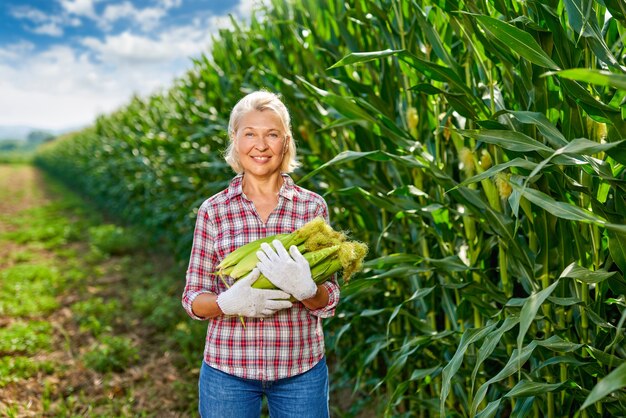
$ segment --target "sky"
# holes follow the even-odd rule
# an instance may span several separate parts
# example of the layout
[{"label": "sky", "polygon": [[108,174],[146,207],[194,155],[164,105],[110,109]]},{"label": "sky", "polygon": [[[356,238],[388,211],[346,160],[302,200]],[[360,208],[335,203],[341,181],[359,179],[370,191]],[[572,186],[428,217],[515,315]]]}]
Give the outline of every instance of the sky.
[{"label": "sky", "polygon": [[258,0],[0,0],[0,126],[23,126],[54,131],[77,129],[91,124],[99,114],[107,114],[128,103],[134,94],[144,97],[169,88],[175,79],[181,76],[193,66],[191,59],[209,51],[212,37],[221,28],[230,27],[230,15],[238,21],[245,21]]}]

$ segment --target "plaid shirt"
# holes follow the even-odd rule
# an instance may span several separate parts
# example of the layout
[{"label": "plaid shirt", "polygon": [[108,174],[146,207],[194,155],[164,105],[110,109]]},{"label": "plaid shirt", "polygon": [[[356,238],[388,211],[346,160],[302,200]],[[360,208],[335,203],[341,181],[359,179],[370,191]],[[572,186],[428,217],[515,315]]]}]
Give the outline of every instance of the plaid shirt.
[{"label": "plaid shirt", "polygon": [[[324,338],[321,319],[333,315],[339,299],[339,286],[334,279],[323,284],[329,292],[328,306],[311,311],[298,301],[291,308],[280,311],[270,317],[262,319],[245,317],[245,328],[237,316],[219,316],[209,320],[203,359],[210,366],[229,374],[244,378],[259,380],[275,380],[300,374],[312,368],[324,356]],[[290,176],[283,174],[284,183],[279,192],[278,204],[265,223],[259,217],[253,204],[244,194],[242,188],[243,174],[233,179],[227,189],[204,201],[198,212],[193,243],[182,301],[183,307],[192,318],[200,320],[192,311],[192,303],[197,296],[203,293],[219,294],[227,289],[223,282],[212,273],[223,258],[238,247],[259,238],[282,233],[290,233],[316,217],[329,218],[327,204],[321,196],[295,185]],[[232,278],[228,277],[227,281],[232,285]]]}]

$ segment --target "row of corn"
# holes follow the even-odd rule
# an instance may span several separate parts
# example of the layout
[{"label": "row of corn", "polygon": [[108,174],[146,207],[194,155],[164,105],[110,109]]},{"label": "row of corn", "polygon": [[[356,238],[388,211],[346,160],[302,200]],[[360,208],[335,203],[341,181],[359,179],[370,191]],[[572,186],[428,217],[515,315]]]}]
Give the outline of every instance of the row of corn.
[{"label": "row of corn", "polygon": [[[353,274],[360,270],[368,248],[366,244],[349,240],[346,234],[335,230],[322,219],[318,217],[307,223],[290,234],[281,234],[270,236],[253,241],[240,247],[224,258],[218,266],[217,274],[221,277],[229,276],[237,280],[249,274],[256,266],[258,259],[256,254],[262,243],[270,243],[275,240],[280,240],[286,249],[295,244],[309,263],[313,279],[318,285],[327,280],[336,272],[343,269],[343,281],[347,282]],[[253,284],[253,288],[272,289],[276,288],[267,278],[262,275]]]}]

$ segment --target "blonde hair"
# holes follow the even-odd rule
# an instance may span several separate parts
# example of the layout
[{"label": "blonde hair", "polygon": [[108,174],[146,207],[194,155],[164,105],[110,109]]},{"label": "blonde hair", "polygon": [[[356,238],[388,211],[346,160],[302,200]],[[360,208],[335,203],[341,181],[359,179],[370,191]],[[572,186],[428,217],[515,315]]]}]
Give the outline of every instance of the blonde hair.
[{"label": "blonde hair", "polygon": [[244,172],[234,143],[234,139],[241,120],[246,114],[252,111],[271,111],[278,115],[282,122],[287,139],[287,147],[283,156],[283,160],[280,168],[281,172],[290,173],[300,165],[296,160],[296,150],[295,141],[292,134],[290,116],[288,110],[277,94],[266,91],[255,91],[244,96],[233,108],[231,112],[228,127],[228,133],[230,141],[228,146],[224,153],[224,157],[226,161],[233,169],[238,174]]}]

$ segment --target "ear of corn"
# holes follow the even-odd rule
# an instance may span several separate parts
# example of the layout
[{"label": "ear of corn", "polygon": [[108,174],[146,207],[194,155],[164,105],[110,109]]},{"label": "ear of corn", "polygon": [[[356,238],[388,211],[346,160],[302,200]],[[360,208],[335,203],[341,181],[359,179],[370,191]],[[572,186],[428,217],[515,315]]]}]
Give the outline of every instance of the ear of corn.
[{"label": "ear of corn", "polygon": [[[255,268],[258,261],[256,254],[262,243],[270,243],[276,239],[280,240],[286,248],[296,245],[310,265],[313,280],[319,284],[327,280],[335,273],[343,269],[343,279],[346,283],[353,274],[360,270],[367,251],[367,245],[359,242],[349,240],[343,232],[336,231],[321,218],[316,218],[290,234],[281,234],[262,238],[244,245],[231,253],[218,265],[220,276],[228,275],[237,280],[247,275]],[[263,289],[272,289],[276,287],[262,274],[252,287]]]},{"label": "ear of corn", "polygon": [[268,243],[275,239],[279,239],[293,235],[291,234],[278,234],[280,235],[271,236],[260,239],[246,244],[240,247],[233,251],[224,258],[217,267],[223,271],[228,268],[232,268],[244,259],[251,251],[256,252],[261,243],[266,242]]}]

